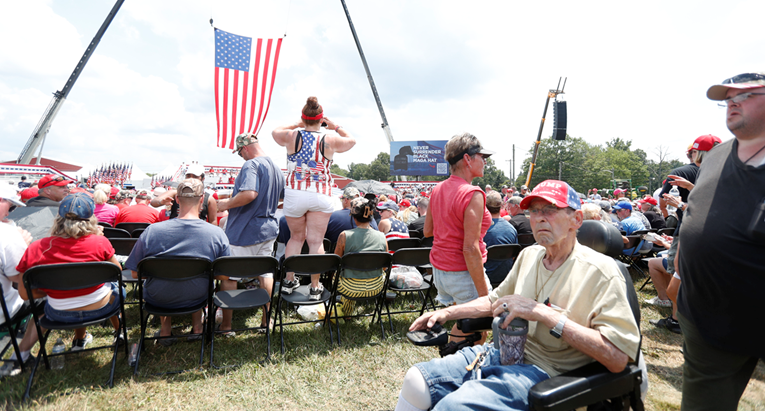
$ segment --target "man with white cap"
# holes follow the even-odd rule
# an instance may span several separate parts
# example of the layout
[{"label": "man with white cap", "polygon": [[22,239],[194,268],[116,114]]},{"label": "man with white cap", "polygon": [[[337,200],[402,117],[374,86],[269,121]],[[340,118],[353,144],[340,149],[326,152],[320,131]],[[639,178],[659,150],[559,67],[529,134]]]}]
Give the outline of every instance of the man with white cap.
[{"label": "man with white cap", "polygon": [[681,406],[683,410],[735,410],[759,359],[765,358],[764,331],[758,320],[762,311],[762,291],[765,287],[765,159],[765,72],[740,74],[709,88],[706,97],[720,102],[726,108],[726,123],[735,138],[721,144],[707,154],[689,199],[681,230],[682,238],[676,258],[682,281],[678,297],[678,320],[684,335],[683,397]]}]

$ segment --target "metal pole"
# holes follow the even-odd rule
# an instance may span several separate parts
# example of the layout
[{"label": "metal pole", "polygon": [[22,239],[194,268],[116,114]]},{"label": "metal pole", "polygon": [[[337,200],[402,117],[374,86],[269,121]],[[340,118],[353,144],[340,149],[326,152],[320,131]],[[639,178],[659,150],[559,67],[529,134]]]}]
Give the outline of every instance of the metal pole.
[{"label": "metal pole", "polygon": [[341,1],[343,7],[358,50],[364,67],[377,105],[383,122],[382,127],[389,142],[394,142],[393,138],[376,88],[360,43],[350,16],[349,11],[344,0]]},{"label": "metal pole", "polygon": [[560,181],[562,181],[562,169],[563,161],[559,162],[559,166],[558,179]]},{"label": "metal pole", "polygon": [[515,153],[515,146],[513,143],[512,156],[512,166],[511,170],[513,186],[515,184],[515,180],[514,169],[517,163],[516,164]]},{"label": "metal pole", "polygon": [[538,135],[535,143],[534,150],[527,177],[525,185],[529,188],[531,184],[531,180],[534,169],[540,143],[541,143],[541,137],[545,120],[546,113],[549,105],[550,98],[555,96],[554,91],[549,91],[545,104],[538,132]]}]

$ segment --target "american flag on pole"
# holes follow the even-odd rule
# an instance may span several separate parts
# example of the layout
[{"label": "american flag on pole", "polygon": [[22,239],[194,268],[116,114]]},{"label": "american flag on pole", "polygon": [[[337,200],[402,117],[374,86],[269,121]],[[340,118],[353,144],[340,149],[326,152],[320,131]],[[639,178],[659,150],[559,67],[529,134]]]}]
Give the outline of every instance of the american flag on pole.
[{"label": "american flag on pole", "polygon": [[217,136],[217,147],[234,149],[236,135],[246,132],[258,135],[267,114],[272,93],[282,39],[257,39],[253,49],[253,38],[236,35],[215,28],[215,94],[218,131]]}]

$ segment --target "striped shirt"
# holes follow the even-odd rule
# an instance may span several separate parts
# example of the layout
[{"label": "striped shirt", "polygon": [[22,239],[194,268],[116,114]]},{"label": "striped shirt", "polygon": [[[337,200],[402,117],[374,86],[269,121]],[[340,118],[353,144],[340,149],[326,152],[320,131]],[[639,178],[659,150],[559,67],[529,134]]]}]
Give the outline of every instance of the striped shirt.
[{"label": "striped shirt", "polygon": [[299,137],[302,141],[302,145],[301,149],[293,154],[287,156],[288,164],[287,162],[288,173],[286,179],[286,187],[290,189],[305,191],[327,195],[331,195],[331,190],[334,183],[330,171],[332,160],[325,158],[321,152],[320,148],[323,142],[323,134],[320,138],[316,138],[311,131],[299,130]]}]

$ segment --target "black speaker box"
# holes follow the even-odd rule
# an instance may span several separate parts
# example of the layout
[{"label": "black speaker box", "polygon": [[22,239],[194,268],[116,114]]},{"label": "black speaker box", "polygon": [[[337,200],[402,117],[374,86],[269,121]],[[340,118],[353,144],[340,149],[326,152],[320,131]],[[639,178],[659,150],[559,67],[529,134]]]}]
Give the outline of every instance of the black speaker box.
[{"label": "black speaker box", "polygon": [[565,140],[566,136],[567,114],[567,107],[565,101],[555,101],[553,107],[554,121],[553,138],[556,140]]}]

